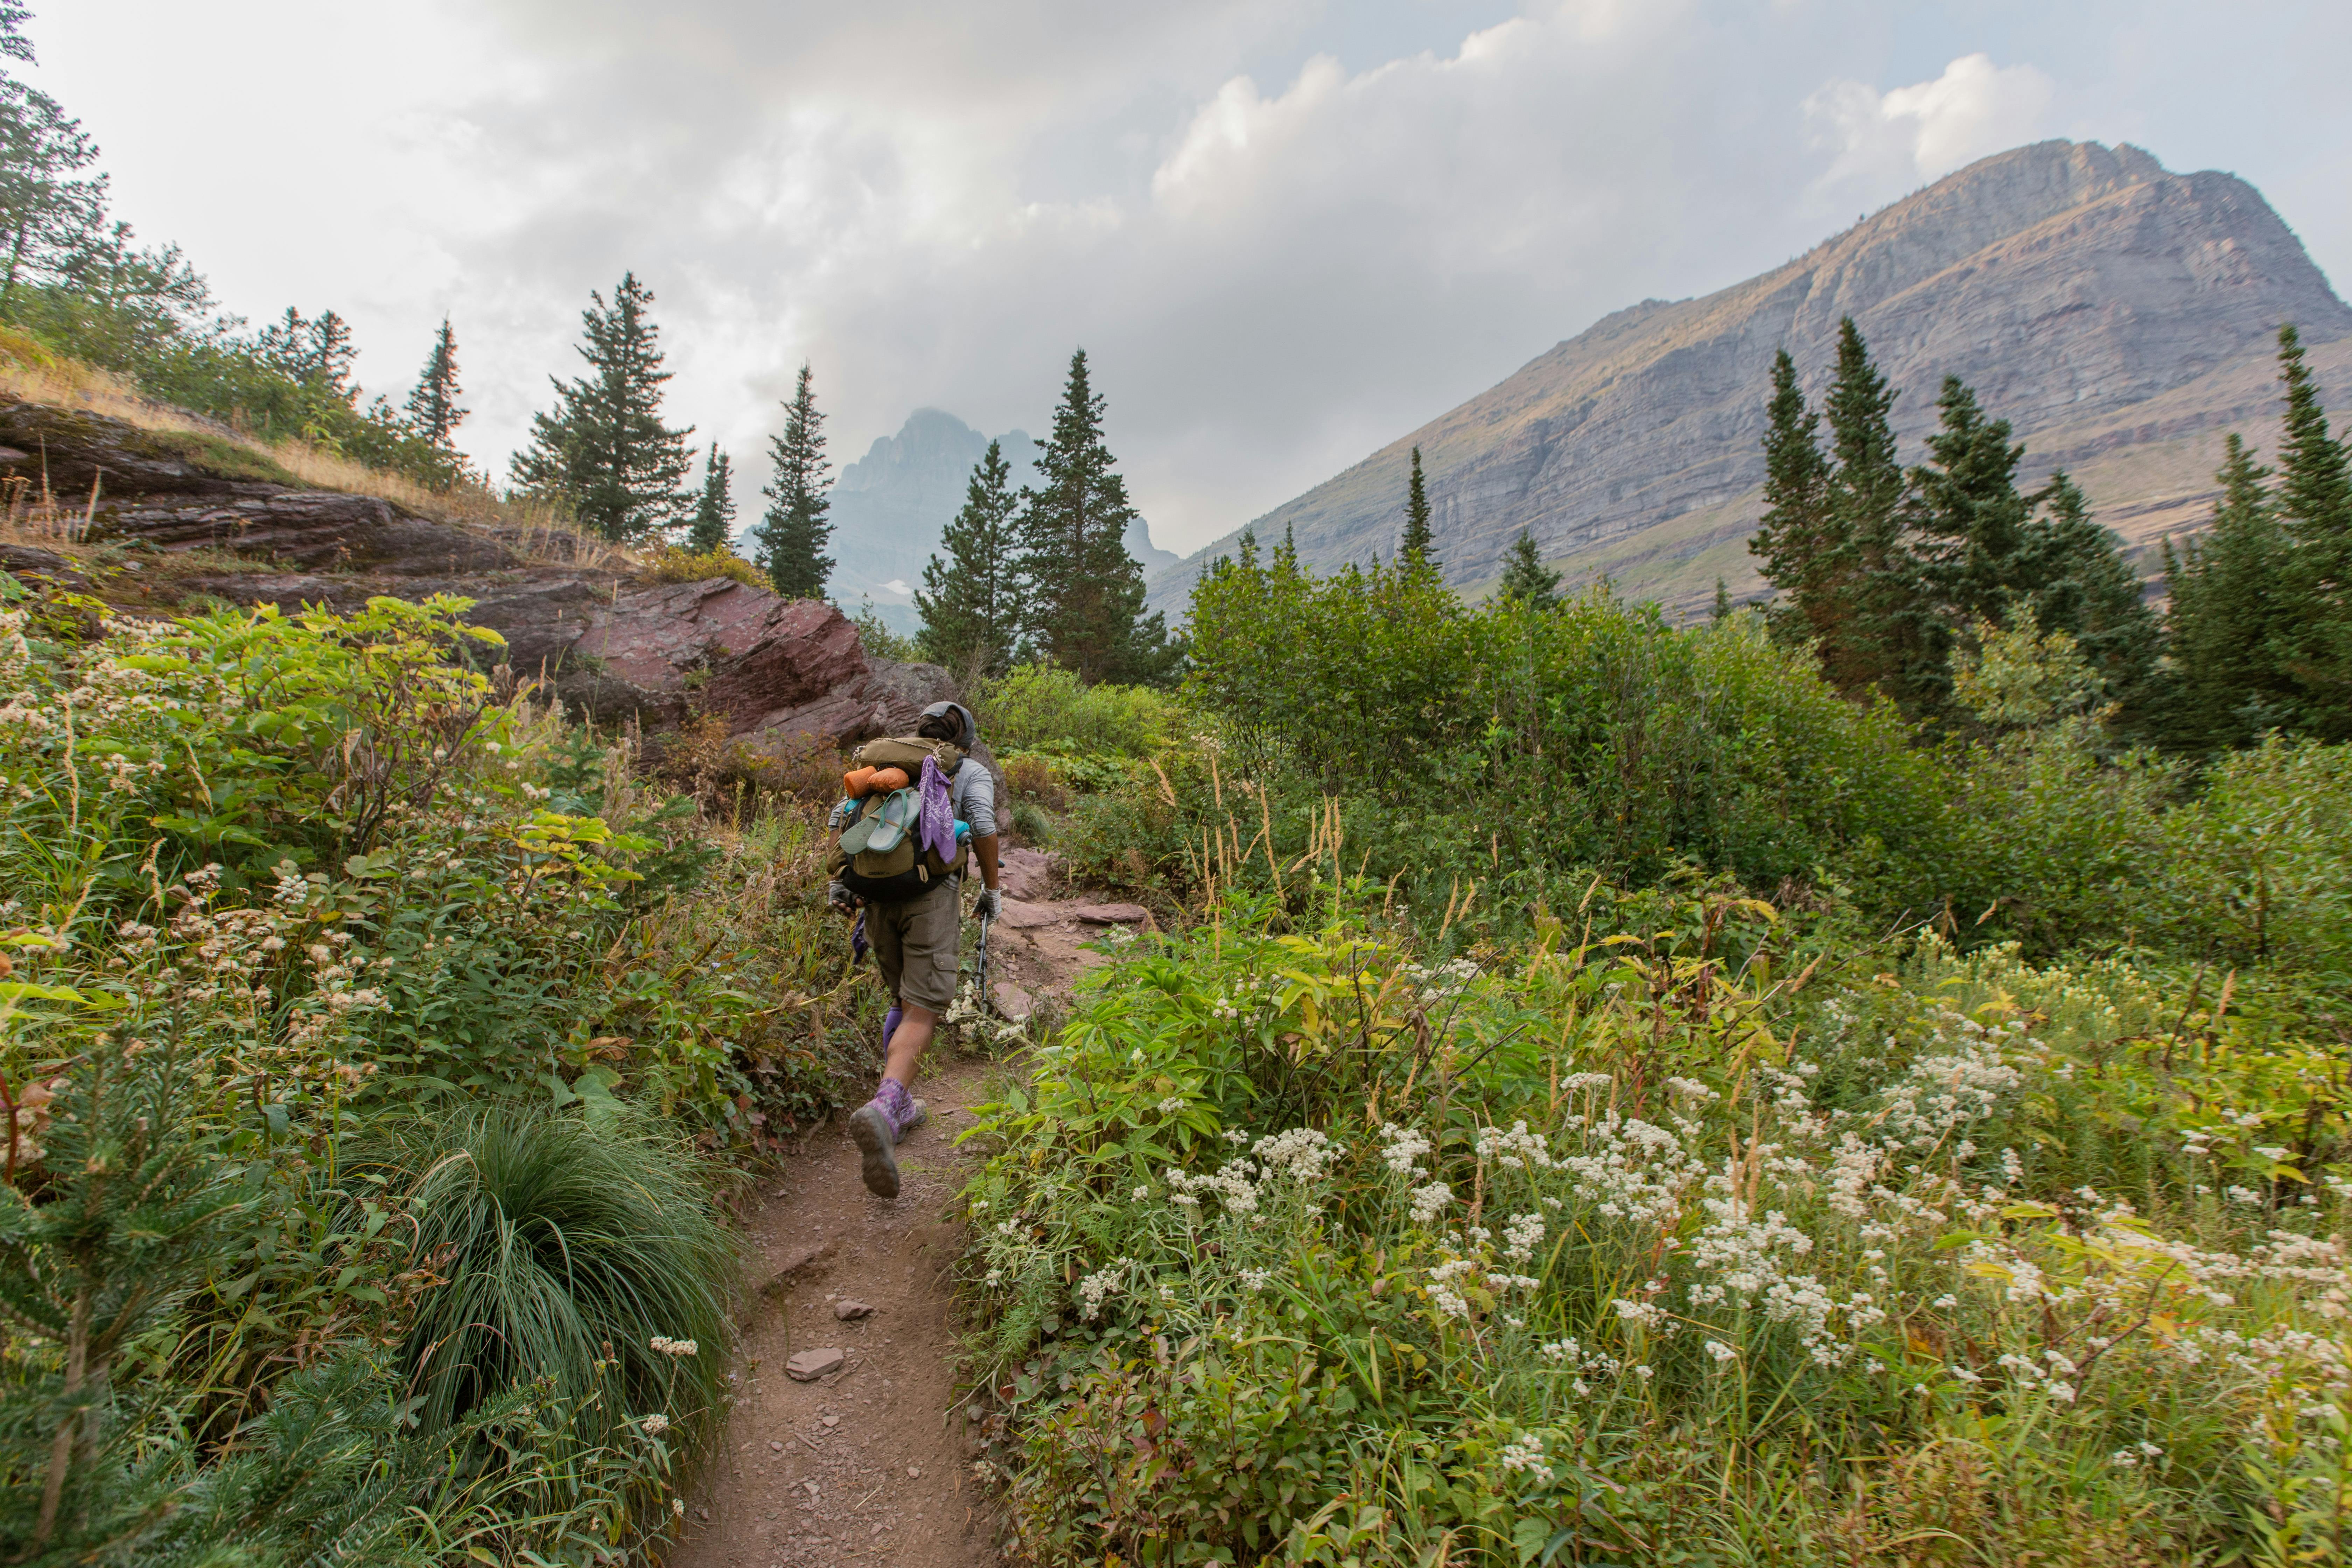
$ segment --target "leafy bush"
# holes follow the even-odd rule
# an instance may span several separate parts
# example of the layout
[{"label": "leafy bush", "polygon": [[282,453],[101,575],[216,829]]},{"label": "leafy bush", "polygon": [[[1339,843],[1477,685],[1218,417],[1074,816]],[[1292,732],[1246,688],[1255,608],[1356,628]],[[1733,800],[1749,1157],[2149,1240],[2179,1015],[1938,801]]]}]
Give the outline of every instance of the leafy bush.
[{"label": "leafy bush", "polygon": [[973,703],[982,740],[999,752],[1060,751],[1066,754],[1093,753],[1131,757],[1147,756],[1171,744],[1183,730],[1180,710],[1170,697],[1150,688],[1081,683],[1076,673],[1048,664],[1020,665],[984,682]]},{"label": "leafy bush", "polygon": [[699,552],[677,544],[666,544],[655,551],[644,569],[654,583],[689,583],[726,578],[753,588],[769,589],[772,585],[768,578],[752,563],[722,544]]},{"label": "leafy bush", "polygon": [[1319,932],[1281,934],[1242,906],[1189,934],[1123,946],[1024,1085],[983,1113],[998,1152],[969,1189],[977,1240],[969,1278],[994,1407],[984,1426],[1021,1550],[1044,1561],[1393,1563],[1710,1561],[2330,1561],[2346,1548],[2345,1398],[2351,1394],[2346,1092],[2326,1058],[2330,1005],[2273,994],[2264,1017],[2231,1024],[2192,978],[2122,963],[2032,968],[2010,951],[1963,956],[1931,938],[1906,957],[1717,888],[1627,894],[1516,950],[1439,962],[1337,904]]}]

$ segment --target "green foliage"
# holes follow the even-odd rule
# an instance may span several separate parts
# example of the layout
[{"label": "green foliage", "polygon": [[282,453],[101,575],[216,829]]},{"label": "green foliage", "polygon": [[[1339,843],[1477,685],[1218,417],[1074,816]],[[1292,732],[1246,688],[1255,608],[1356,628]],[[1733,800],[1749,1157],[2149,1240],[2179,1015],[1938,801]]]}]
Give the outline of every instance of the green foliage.
[{"label": "green foliage", "polygon": [[1398,554],[1401,562],[1412,562],[1432,569],[1437,565],[1433,552],[1433,531],[1420,448],[1416,446],[1412,449],[1404,527],[1400,538]]},{"label": "green foliage", "polygon": [[861,646],[869,658],[906,662],[918,661],[924,651],[919,642],[896,632],[884,621],[870,601],[865,601],[851,620],[856,628]]},{"label": "green foliage", "polygon": [[457,402],[462,394],[452,324],[446,315],[420,376],[406,403],[405,411],[417,434],[433,446],[446,451],[454,451],[454,432],[470,412]]},{"label": "green foliage", "polygon": [[1498,599],[1518,601],[1538,610],[1553,608],[1559,604],[1560,573],[1545,568],[1530,530],[1523,529],[1507,554],[1506,568],[1495,592]]},{"label": "green foliage", "polygon": [[982,740],[1002,752],[1049,751],[1145,758],[1169,746],[1185,731],[1181,710],[1171,699],[1150,688],[1084,683],[1075,670],[1034,662],[1015,667],[983,683],[973,703]]},{"label": "green foliage", "polygon": [[2036,970],[2005,949],[1962,959],[1936,939],[1885,952],[1721,888],[1620,895],[1516,951],[1440,963],[1329,901],[1308,930],[1273,935],[1265,907],[1233,907],[1187,936],[1118,944],[1027,1080],[982,1113],[996,1152],[968,1191],[978,1241],[967,1274],[993,1408],[982,1427],[1020,1549],[1041,1561],[1398,1563],[1700,1561],[2115,1561],[2341,1552],[2340,1378],[2347,1101],[2306,1005],[2274,993],[2231,1016],[2189,977],[2118,962]]},{"label": "green foliage", "polygon": [[755,559],[769,576],[776,592],[789,598],[820,598],[835,562],[823,552],[831,533],[825,439],[822,433],[824,416],[814,401],[812,368],[805,362],[800,368],[795,394],[788,405],[785,429],[769,440],[774,476],[761,492],[772,502],[752,531]]},{"label": "green foliage", "polygon": [[1024,623],[1041,655],[1076,672],[1081,679],[1158,683],[1170,678],[1181,653],[1168,641],[1162,616],[1143,614],[1144,586],[1141,571],[1124,542],[1128,528],[1137,515],[1102,435],[1105,398],[1092,390],[1085,351],[1073,353],[1063,398],[1035,459],[1040,483],[1022,489],[1018,529],[1030,595]]},{"label": "green foliage", "polygon": [[2163,551],[2170,605],[2169,648],[2178,674],[2162,725],[2167,742],[2189,750],[2211,750],[2249,744],[2264,731],[2289,721],[2294,709],[2294,689],[2272,655],[2267,637],[2283,594],[2281,576],[2285,544],[2264,484],[2271,471],[2257,465],[2238,434],[2228,436],[2225,461],[2216,476],[2223,489],[2208,531],[2176,555],[2168,538]]},{"label": "green foliage", "polygon": [[707,1439],[719,1413],[730,1329],[725,1286],[734,1271],[731,1244],[716,1219],[692,1152],[575,1118],[493,1112],[395,1130],[397,1170],[418,1173],[404,1201],[414,1226],[408,1257],[451,1281],[425,1296],[408,1325],[401,1352],[427,1426],[453,1424],[509,1389],[541,1376],[581,1412],[583,1435],[604,1443],[655,1411],[687,1441]]},{"label": "green foliage", "polygon": [[765,574],[724,544],[705,551],[667,544],[656,551],[646,564],[646,576],[657,583],[698,582],[723,577],[758,589],[769,586]]},{"label": "green foliage", "polygon": [[[698,556],[730,554],[736,512],[731,492],[731,461],[714,441],[706,458],[706,471],[684,542],[686,550]],[[761,585],[760,578],[746,579],[755,585]]]},{"label": "green foliage", "polygon": [[512,459],[511,475],[517,486],[558,500],[588,530],[605,539],[630,543],[651,539],[673,525],[688,504],[679,490],[691,462],[683,440],[692,428],[671,429],[661,422],[662,388],[672,374],[664,369],[658,330],[648,314],[655,296],[629,272],[618,283],[610,307],[597,291],[583,315],[583,342],[577,348],[589,374],[570,382],[553,381],[556,406],[534,415],[530,445]]},{"label": "green foliage", "polygon": [[942,552],[928,559],[915,601],[924,619],[917,641],[927,658],[959,670],[984,676],[1011,664],[1020,647],[1024,616],[1024,564],[1016,520],[1019,500],[1009,485],[1010,468],[993,439],[970,476],[964,505],[942,532]]}]

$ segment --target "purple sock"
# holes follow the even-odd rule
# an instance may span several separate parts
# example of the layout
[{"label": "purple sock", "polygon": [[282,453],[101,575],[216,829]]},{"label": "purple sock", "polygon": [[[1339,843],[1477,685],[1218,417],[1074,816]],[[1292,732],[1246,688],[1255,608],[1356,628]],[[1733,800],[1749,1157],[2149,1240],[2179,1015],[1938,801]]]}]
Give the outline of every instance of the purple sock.
[{"label": "purple sock", "polygon": [[891,1121],[894,1137],[901,1134],[913,1118],[914,1110],[912,1097],[906,1087],[894,1079],[884,1078],[877,1092],[875,1101],[880,1105]]},{"label": "purple sock", "polygon": [[903,1009],[895,1005],[887,1012],[882,1029],[882,1044],[887,1054],[892,1037],[903,1018]]}]

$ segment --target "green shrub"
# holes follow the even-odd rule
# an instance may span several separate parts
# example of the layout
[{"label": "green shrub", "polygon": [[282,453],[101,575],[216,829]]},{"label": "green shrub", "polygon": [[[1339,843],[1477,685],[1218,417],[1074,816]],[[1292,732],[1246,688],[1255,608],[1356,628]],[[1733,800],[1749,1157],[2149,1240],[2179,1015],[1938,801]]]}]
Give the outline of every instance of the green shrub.
[{"label": "green shrub", "polygon": [[1815,963],[1768,906],[1705,889],[1664,897],[1631,889],[1590,938],[1553,922],[1528,947],[1439,963],[1340,908],[1318,935],[1268,935],[1265,910],[1234,907],[1187,936],[1119,943],[1026,1082],[984,1110],[981,1133],[1002,1145],[969,1189],[976,1241],[968,1280],[995,1407],[984,1426],[1020,1548],[1040,1561],[1531,1563],[1539,1561],[2035,1561],[2332,1560],[2345,1547],[2347,1098],[2320,1037],[2222,1027],[2189,977],[2119,964],[2043,969],[1929,941],[1909,955],[1838,940],[1843,956]]},{"label": "green shrub", "polygon": [[1180,709],[1169,696],[1149,688],[1107,684],[1083,685],[1073,672],[1043,663],[1016,667],[984,682],[973,703],[982,739],[999,752],[1048,751],[1146,757],[1171,743],[1182,730]]},{"label": "green shrub", "polygon": [[659,583],[690,583],[723,577],[753,588],[771,589],[771,580],[753,564],[722,543],[701,552],[674,544],[665,544],[655,552],[646,569],[653,581]]}]

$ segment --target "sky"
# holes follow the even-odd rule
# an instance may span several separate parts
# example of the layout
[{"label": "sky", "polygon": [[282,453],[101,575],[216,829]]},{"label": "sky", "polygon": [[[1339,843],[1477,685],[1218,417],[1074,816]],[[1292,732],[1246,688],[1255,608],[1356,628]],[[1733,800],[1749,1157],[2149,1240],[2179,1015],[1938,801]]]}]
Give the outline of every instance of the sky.
[{"label": "sky", "polygon": [[810,363],[837,463],[930,405],[984,430],[1046,428],[1073,347],[1087,350],[1113,448],[1160,544],[1187,551],[1239,526],[1485,388],[1616,308],[1711,291],[1780,264],[1864,215],[1982,155],[2049,136],[2139,143],[2174,170],[2230,169],[2263,190],[2340,289],[2352,278],[2351,5],[2268,0],[407,0],[398,6],[329,0],[34,0],[35,79],[100,140],[120,216],[186,250],[227,308],[255,320],[332,307],[355,325],[363,385],[404,396],[445,313],[454,321],[470,408],[460,445],[500,474],[556,375],[576,374],[580,310],[630,269],[652,289],[672,371],[667,412],[758,478],[798,364]]}]

